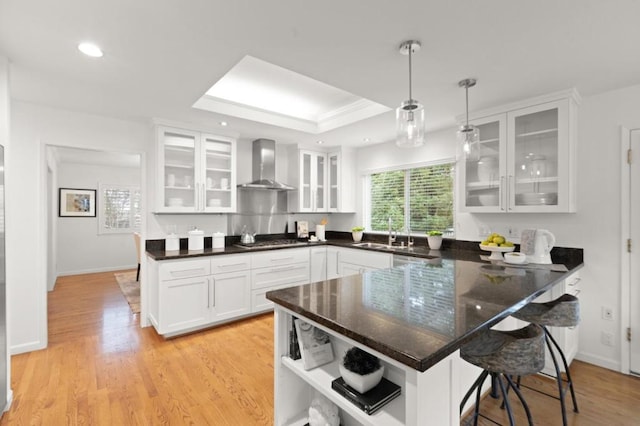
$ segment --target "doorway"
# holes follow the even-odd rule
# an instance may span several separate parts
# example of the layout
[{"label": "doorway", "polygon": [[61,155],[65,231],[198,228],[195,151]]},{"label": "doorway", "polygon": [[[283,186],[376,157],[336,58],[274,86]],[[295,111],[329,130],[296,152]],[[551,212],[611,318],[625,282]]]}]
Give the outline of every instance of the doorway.
[{"label": "doorway", "polygon": [[[106,216],[101,218],[100,207],[101,188],[104,183],[107,187],[127,186],[138,187],[140,191],[144,188],[143,153],[122,152],[50,145],[46,145],[48,205],[47,232],[47,291],[53,290],[56,279],[63,275],[72,275],[126,269],[131,266],[135,267],[137,260],[132,230],[108,229],[102,229],[100,220],[105,221]],[[58,217],[59,188],[71,188],[96,190],[97,209],[95,217],[76,218]],[[139,231],[144,228],[144,214],[142,210],[136,218],[139,222]]]}]

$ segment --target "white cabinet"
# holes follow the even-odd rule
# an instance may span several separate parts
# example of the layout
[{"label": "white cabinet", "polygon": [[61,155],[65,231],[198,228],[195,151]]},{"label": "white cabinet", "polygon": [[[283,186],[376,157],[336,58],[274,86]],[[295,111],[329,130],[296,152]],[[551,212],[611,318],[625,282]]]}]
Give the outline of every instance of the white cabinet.
[{"label": "white cabinet", "polygon": [[335,151],[327,152],[302,150],[295,146],[289,148],[289,156],[292,160],[289,170],[289,182],[295,182],[297,189],[288,193],[289,212],[355,212],[355,207],[353,194],[355,189],[355,167],[353,167],[355,155],[355,151],[349,148],[341,148]]},{"label": "white cabinet", "polygon": [[368,250],[341,248],[338,255],[338,266],[339,276],[342,277],[351,275],[360,274],[369,270],[389,268],[392,267],[393,258],[392,254],[376,252]]},{"label": "white cabinet", "polygon": [[355,212],[355,187],[356,183],[355,162],[355,151],[351,149],[342,147],[340,151],[336,151],[328,153],[328,200],[328,211],[333,212]]},{"label": "white cabinet", "polygon": [[314,247],[310,248],[310,282],[322,281],[327,279],[327,246],[322,246],[320,247]]},{"label": "white cabinet", "polygon": [[250,258],[247,254],[188,260],[151,262],[151,275],[157,284],[149,291],[150,301],[149,318],[160,335],[173,335],[212,325],[216,323],[249,314],[251,309],[251,287]]},{"label": "white cabinet", "polygon": [[293,248],[287,249],[268,251],[252,254],[251,289],[251,312],[255,313],[273,309],[273,303],[266,298],[266,293],[271,290],[309,283],[310,275],[309,248]]},{"label": "white cabinet", "polygon": [[234,139],[195,131],[162,126],[158,126],[157,133],[158,171],[157,204],[156,211],[162,213],[183,213],[234,212],[236,208],[236,175],[235,171],[236,155],[236,144]]},{"label": "white cabinet", "polygon": [[210,321],[216,322],[231,319],[251,313],[251,287],[250,256],[246,254],[241,255],[231,255],[219,256],[211,260],[211,264],[212,274],[209,294],[210,298],[209,305],[211,309]]},{"label": "white cabinet", "polygon": [[[297,190],[289,192],[289,210],[295,212],[322,212],[327,211],[327,154],[322,152],[318,152],[303,150],[297,151],[297,160],[290,170],[290,182],[296,182]],[[295,151],[291,152],[295,155]]]},{"label": "white cabinet", "polygon": [[479,128],[480,142],[471,147],[471,153],[466,156],[461,155],[462,167],[458,167],[461,199],[459,203],[462,211],[473,212],[574,212],[576,207],[576,153],[577,135],[576,126],[579,97],[575,89],[510,105],[500,109],[472,114],[471,123]]},{"label": "white cabinet", "polygon": [[337,247],[333,246],[327,246],[326,251],[326,279],[334,279],[340,277],[339,265],[339,261],[340,253],[341,249]]},{"label": "white cabinet", "polygon": [[210,261],[199,259],[174,262],[153,262],[154,275],[158,277],[157,288],[151,289],[152,306],[154,301],[157,305],[150,308],[150,320],[160,334],[169,334],[196,327],[206,324],[209,318],[209,283],[208,276],[210,272]]}]

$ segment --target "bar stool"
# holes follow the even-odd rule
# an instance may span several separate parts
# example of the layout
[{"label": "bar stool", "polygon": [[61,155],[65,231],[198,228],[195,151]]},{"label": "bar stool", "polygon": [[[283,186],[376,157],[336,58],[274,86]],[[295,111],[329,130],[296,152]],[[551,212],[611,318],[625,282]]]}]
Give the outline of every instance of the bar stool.
[{"label": "bar stool", "polygon": [[574,412],[579,413],[573,384],[565,355],[559,345],[548,330],[546,326],[563,327],[572,327],[578,325],[580,318],[580,314],[579,301],[577,297],[569,294],[565,294],[552,301],[544,303],[530,303],[512,315],[515,318],[535,324],[539,325],[544,329],[545,340],[553,362],[556,374],[556,380],[559,393],[558,397],[548,395],[560,400],[562,413],[563,425],[567,425],[565,401],[566,388],[563,385],[563,380],[561,376],[559,365],[554,350],[554,346],[561,358],[563,363],[567,379],[568,389],[570,390],[573,402]]},{"label": "bar stool", "polygon": [[460,354],[462,359],[484,370],[465,395],[460,405],[460,414],[474,390],[477,390],[474,414],[474,426],[478,423],[480,399],[482,386],[488,375],[492,377],[493,381],[499,383],[510,425],[514,425],[514,419],[502,376],[508,384],[507,389],[512,388],[520,400],[525,410],[529,424],[533,425],[530,409],[519,389],[513,382],[510,376],[520,376],[538,373],[544,366],[544,331],[539,325],[530,324],[522,329],[508,331],[488,330],[461,347]]}]

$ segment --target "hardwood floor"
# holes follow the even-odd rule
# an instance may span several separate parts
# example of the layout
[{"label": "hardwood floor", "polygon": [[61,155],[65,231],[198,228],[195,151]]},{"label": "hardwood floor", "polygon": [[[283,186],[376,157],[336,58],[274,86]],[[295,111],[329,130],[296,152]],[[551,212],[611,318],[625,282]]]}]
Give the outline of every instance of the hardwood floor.
[{"label": "hardwood floor", "polygon": [[[151,327],[140,329],[137,315],[132,314],[111,272],[59,278],[54,292],[49,292],[49,345],[48,349],[12,356],[12,384],[14,399],[12,407],[0,420],[0,425],[184,425],[271,425],[273,421],[273,317],[269,314],[189,335],[167,340],[159,337]],[[569,425],[625,425],[640,424],[640,379],[627,376],[580,362],[574,362],[572,366],[580,411],[579,415],[569,411]],[[558,401],[525,389],[525,396],[530,404],[536,425],[561,425]],[[504,424],[508,424],[497,401],[487,398],[482,403],[482,412]],[[522,408],[514,402],[517,424],[526,424]],[[480,418],[481,425],[493,424]],[[536,379],[537,384],[545,385],[544,381]]]},{"label": "hardwood floor", "polygon": [[273,319],[269,314],[194,334],[167,340],[158,336],[152,327],[140,329],[138,316],[132,314],[111,272],[60,278],[49,296],[49,345],[47,349],[12,357],[12,387],[15,395],[12,407],[0,420],[1,425],[23,424],[58,425],[70,424],[107,425],[184,425],[269,425],[273,423]]}]

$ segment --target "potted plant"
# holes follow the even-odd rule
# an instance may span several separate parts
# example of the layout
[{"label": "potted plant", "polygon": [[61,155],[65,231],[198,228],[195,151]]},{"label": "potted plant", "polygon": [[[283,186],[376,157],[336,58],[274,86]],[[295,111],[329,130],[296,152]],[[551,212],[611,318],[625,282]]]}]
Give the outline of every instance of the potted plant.
[{"label": "potted plant", "polygon": [[428,244],[429,248],[433,250],[438,250],[441,248],[442,242],[442,232],[437,230],[432,230],[427,232],[427,236]]},{"label": "potted plant", "polygon": [[362,239],[363,235],[364,227],[358,226],[356,226],[351,229],[354,242],[360,242]]},{"label": "potted plant", "polygon": [[381,381],[384,371],[384,366],[382,366],[378,358],[357,347],[353,347],[345,353],[342,361],[339,365],[340,374],[347,385],[361,393],[365,393],[377,385]]}]

